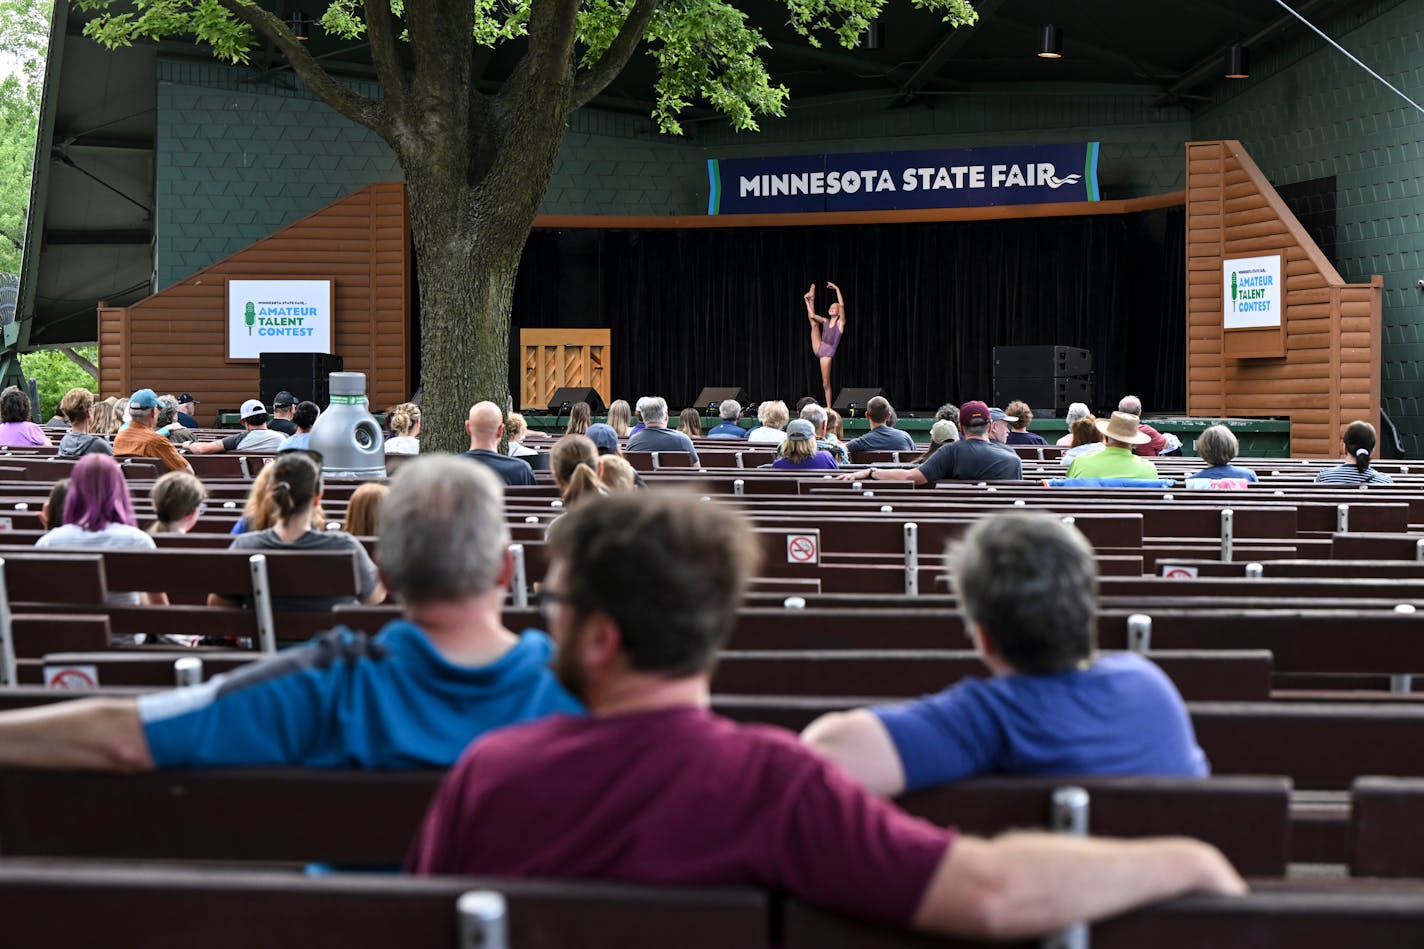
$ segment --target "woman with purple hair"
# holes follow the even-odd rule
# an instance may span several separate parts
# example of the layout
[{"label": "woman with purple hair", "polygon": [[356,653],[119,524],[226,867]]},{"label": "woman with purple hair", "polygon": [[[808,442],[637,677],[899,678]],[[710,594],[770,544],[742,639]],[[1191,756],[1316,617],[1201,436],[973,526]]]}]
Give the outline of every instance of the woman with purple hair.
[{"label": "woman with purple hair", "polygon": [[[39,538],[36,547],[80,549],[107,548],[129,548],[152,549],[156,547],[154,540],[137,526],[126,483],[119,466],[111,456],[89,453],[74,465],[64,506],[63,524]],[[168,604],[165,593],[110,592],[106,602],[111,605]],[[122,642],[123,638],[115,636],[115,643]]]}]

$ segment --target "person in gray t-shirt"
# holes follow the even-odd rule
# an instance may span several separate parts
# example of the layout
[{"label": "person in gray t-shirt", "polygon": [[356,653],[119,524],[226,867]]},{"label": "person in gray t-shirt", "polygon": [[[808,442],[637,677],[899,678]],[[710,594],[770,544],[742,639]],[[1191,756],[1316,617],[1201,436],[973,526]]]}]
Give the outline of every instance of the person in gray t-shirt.
[{"label": "person in gray t-shirt", "polygon": [[684,433],[667,428],[668,410],[666,400],[660,397],[648,397],[639,401],[645,427],[631,437],[624,448],[625,452],[688,452],[694,467],[700,463],[696,450],[691,439]]}]

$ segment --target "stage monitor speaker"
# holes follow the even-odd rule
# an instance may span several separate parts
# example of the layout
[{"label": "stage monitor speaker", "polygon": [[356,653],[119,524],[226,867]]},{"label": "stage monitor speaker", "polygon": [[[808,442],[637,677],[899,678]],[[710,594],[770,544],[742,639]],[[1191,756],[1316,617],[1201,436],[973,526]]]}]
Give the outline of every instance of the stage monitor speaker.
[{"label": "stage monitor speaker", "polygon": [[883,387],[862,387],[860,388],[845,388],[841,389],[832,407],[844,416],[863,416],[866,405],[870,399],[879,396],[889,398]]},{"label": "stage monitor speaker", "polygon": [[555,390],[548,401],[548,411],[555,414],[568,414],[570,407],[574,404],[580,402],[588,403],[593,414],[601,413],[606,410],[596,389],[592,387],[562,387]]},{"label": "stage monitor speaker", "polygon": [[741,386],[731,386],[719,387],[709,386],[702,389],[691,406],[698,409],[702,413],[713,416],[718,415],[718,410],[720,403],[729,399],[735,400],[745,409],[750,402],[745,388]]},{"label": "stage monitor speaker", "polygon": [[1069,377],[1086,375],[1093,371],[1091,350],[1062,346],[1036,345],[1032,346],[995,346],[993,352],[993,373],[995,377],[1018,379],[1048,377]]},{"label": "stage monitor speaker", "polygon": [[1024,378],[1002,378],[995,376],[993,388],[993,404],[1003,409],[1010,401],[1019,400],[1028,404],[1038,416],[1062,416],[1073,402],[1083,402],[1091,405],[1092,384],[1091,377],[1065,378],[1042,377]]},{"label": "stage monitor speaker", "polygon": [[261,353],[259,360],[259,397],[270,412],[275,395],[284,390],[291,393],[298,401],[312,401],[325,411],[330,402],[329,385],[329,373],[343,371],[343,358],[338,355],[323,353],[274,353]]}]

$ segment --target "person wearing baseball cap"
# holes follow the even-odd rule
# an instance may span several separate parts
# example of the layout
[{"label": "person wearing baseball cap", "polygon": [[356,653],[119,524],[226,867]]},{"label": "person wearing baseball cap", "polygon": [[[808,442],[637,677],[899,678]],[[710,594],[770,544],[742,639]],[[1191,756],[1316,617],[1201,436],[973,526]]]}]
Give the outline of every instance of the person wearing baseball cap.
[{"label": "person wearing baseball cap", "polygon": [[1007,444],[1007,437],[1010,423],[1018,422],[1017,417],[1008,415],[1005,411],[997,407],[990,407],[991,424],[989,430],[989,436],[992,441],[1001,444]]},{"label": "person wearing baseball cap", "polygon": [[169,438],[156,432],[159,407],[158,395],[151,388],[143,388],[134,392],[130,398],[127,410],[129,424],[116,435],[113,444],[113,454],[117,457],[151,457],[160,459],[168,471],[184,471],[192,474],[192,466],[183,458]]},{"label": "person wearing baseball cap", "polygon": [[278,432],[289,437],[297,434],[297,427],[293,419],[294,412],[299,400],[289,391],[282,390],[273,397],[272,404],[272,418],[267,425],[270,430]]},{"label": "person wearing baseball cap", "polygon": [[786,428],[787,437],[778,450],[778,456],[771,465],[774,470],[835,470],[840,466],[829,452],[817,445],[815,428],[809,420],[798,418],[791,421]]},{"label": "person wearing baseball cap", "polygon": [[178,406],[177,423],[185,428],[194,429],[200,427],[195,416],[195,406],[200,403],[188,392],[182,392],[177,399]]},{"label": "person wearing baseball cap", "polygon": [[917,485],[944,480],[1019,480],[1023,477],[1021,461],[1014,452],[990,438],[989,431],[994,419],[990,408],[984,402],[975,400],[960,406],[960,426],[963,436],[959,441],[943,446],[916,468],[895,468],[879,469],[873,466],[840,476],[840,480],[865,480],[908,481]]},{"label": "person wearing baseball cap", "polygon": [[258,399],[250,399],[242,403],[239,413],[244,430],[227,436],[220,440],[193,443],[190,450],[200,454],[220,453],[228,451],[261,452],[275,452],[281,449],[288,439],[286,435],[268,428],[269,417],[265,405]]},{"label": "person wearing baseball cap", "polygon": [[1106,447],[1100,452],[1082,455],[1074,460],[1067,473],[1068,478],[1157,479],[1158,474],[1154,464],[1133,454],[1133,447],[1150,442],[1150,436],[1140,431],[1138,416],[1119,411],[1113,413],[1110,419],[1099,419],[1096,424],[1106,441]]}]

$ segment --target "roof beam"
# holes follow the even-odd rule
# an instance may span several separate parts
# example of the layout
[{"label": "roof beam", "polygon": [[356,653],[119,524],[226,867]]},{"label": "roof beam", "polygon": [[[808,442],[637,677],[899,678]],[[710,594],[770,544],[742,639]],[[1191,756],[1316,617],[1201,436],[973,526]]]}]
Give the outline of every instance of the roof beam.
[{"label": "roof beam", "polygon": [[106,230],[102,229],[59,229],[46,231],[43,237],[45,245],[97,246],[114,245],[148,245],[152,240],[152,234],[147,228]]},{"label": "roof beam", "polygon": [[[1070,47],[1074,51],[1087,54],[1089,58],[1101,61],[1116,62],[1129,66],[1136,75],[1145,70],[1150,76],[1160,77],[1165,81],[1166,77],[1176,76],[1178,67],[1145,60],[1139,57],[1129,55],[1119,50],[1100,46],[1071,31],[1066,31],[1064,38],[1065,47]],[[1030,35],[1037,36],[1040,30],[1039,26],[1002,15],[998,22]]]},{"label": "roof beam", "polygon": [[[1217,74],[1222,66],[1222,51],[1218,50],[1182,75],[1166,89],[1166,95],[1156,104],[1163,104],[1175,97],[1186,93],[1205,80]],[[1288,29],[1297,22],[1290,14],[1283,14],[1278,18],[1241,41],[1243,45],[1254,46],[1274,37],[1277,33]],[[1330,5],[1331,0],[1304,0],[1293,8],[1302,15]]]},{"label": "roof beam", "polygon": [[900,88],[900,95],[892,102],[891,106],[907,104],[971,38],[986,18],[994,15],[1006,0],[981,0],[977,8],[978,18],[975,24],[956,27],[947,31],[925,57],[918,62]]}]

